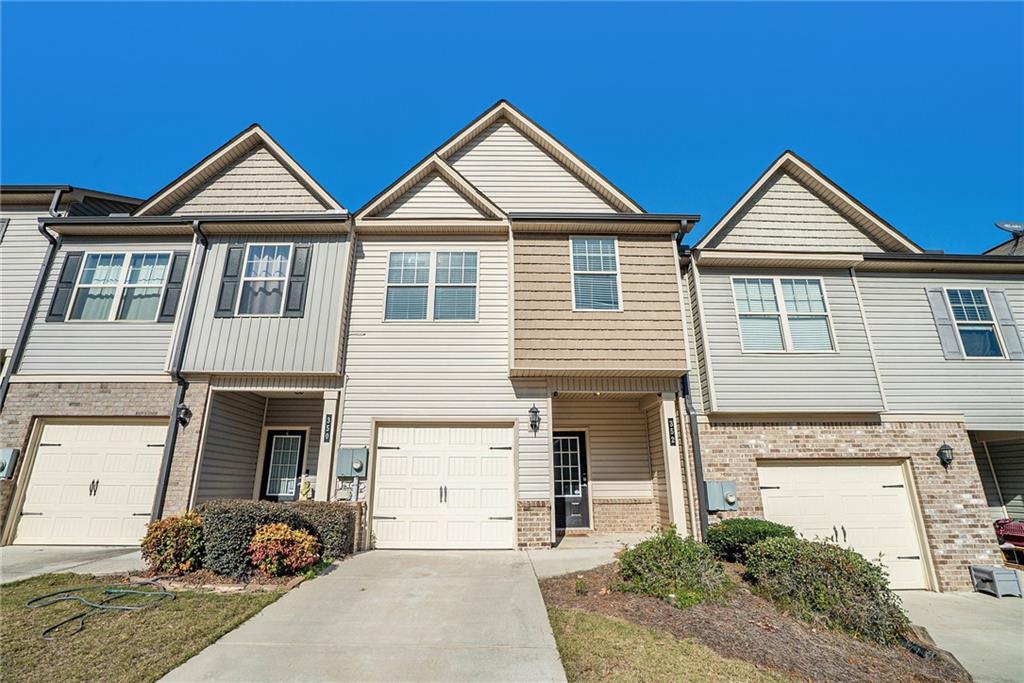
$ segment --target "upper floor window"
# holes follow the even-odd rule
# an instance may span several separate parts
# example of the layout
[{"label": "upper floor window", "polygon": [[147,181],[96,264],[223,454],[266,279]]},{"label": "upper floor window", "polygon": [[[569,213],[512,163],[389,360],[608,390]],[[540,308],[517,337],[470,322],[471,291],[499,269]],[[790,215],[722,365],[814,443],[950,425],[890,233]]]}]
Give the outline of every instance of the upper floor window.
[{"label": "upper floor window", "polygon": [[237,307],[237,316],[276,316],[281,315],[291,258],[291,244],[251,244],[247,247]]},{"label": "upper floor window", "polygon": [[573,300],[573,308],[577,311],[620,311],[621,307],[617,245],[614,237],[573,237],[571,241],[571,257]]},{"label": "upper floor window", "polygon": [[162,292],[167,279],[170,261],[170,253],[90,253],[85,255],[83,266],[78,276],[68,320],[97,321],[119,320],[128,321],[155,321],[158,316]]},{"label": "upper floor window", "polygon": [[945,289],[946,294],[961,343],[965,357],[1003,357],[997,327],[985,289]]},{"label": "upper floor window", "polygon": [[478,254],[474,252],[443,251],[434,253],[428,252],[392,252],[389,256],[385,308],[385,320],[476,320],[478,268]]},{"label": "upper floor window", "polygon": [[739,322],[742,350],[750,352],[815,352],[835,350],[828,307],[822,283],[819,278],[733,278],[733,288]]}]

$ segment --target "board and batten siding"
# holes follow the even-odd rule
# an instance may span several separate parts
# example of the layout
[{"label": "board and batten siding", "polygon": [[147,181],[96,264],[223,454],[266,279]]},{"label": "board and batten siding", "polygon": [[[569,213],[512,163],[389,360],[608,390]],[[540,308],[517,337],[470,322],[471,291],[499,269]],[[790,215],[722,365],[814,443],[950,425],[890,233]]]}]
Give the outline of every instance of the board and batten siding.
[{"label": "board and batten siding", "polygon": [[[46,318],[53,296],[55,285],[68,252],[106,253],[135,251],[158,252],[189,251],[192,247],[190,237],[133,238],[89,237],[66,236],[63,241],[48,277],[18,371],[19,374],[113,374],[122,375],[163,373],[168,369],[174,323],[115,321],[87,321],[47,322]],[[184,303],[179,303],[178,316]]]},{"label": "board and batten siding", "polygon": [[14,208],[4,207],[0,211],[0,218],[9,220],[0,245],[0,348],[5,349],[10,353],[14,346],[48,247],[48,242],[38,231],[38,217],[49,215],[47,205]]},{"label": "board and batten siding", "polygon": [[729,249],[820,251],[831,252],[880,252],[885,250],[844,216],[792,176],[780,171],[768,181],[759,193],[748,202],[748,206],[731,219],[722,233],[711,242],[710,247]]},{"label": "board and batten siding", "polygon": [[432,173],[416,183],[407,191],[382,209],[374,216],[384,218],[435,218],[439,217],[456,218],[481,218],[486,216],[437,173]]},{"label": "board and batten siding", "polygon": [[676,276],[675,244],[670,236],[618,236],[618,247],[622,311],[573,311],[572,278],[569,235],[516,234],[514,238],[515,270],[515,369],[554,370],[569,369],[586,372],[601,370],[632,370],[661,371],[678,376],[686,371],[682,313]]},{"label": "board and batten siding", "polygon": [[572,212],[576,211],[605,213],[617,211],[613,207],[575,175],[506,120],[501,119],[485,129],[447,159],[448,163],[492,201],[507,212],[550,211]]},{"label": "board and batten siding", "polygon": [[251,499],[256,482],[262,428],[267,399],[255,393],[214,391],[211,395],[203,449],[196,489],[195,503],[200,504],[209,500],[227,498]]},{"label": "board and batten siding", "polygon": [[936,326],[926,294],[927,287],[993,288],[1005,290],[1018,328],[1024,336],[1024,282],[1019,275],[942,274],[856,272],[890,411],[915,412],[948,412],[963,413],[968,430],[1020,430],[1024,424],[1024,361],[1000,359],[945,360]]},{"label": "board and batten siding", "polygon": [[587,431],[587,453],[590,476],[590,495],[592,499],[611,498],[649,498],[653,497],[651,462],[648,439],[648,424],[646,415],[639,405],[639,399],[556,399],[552,402],[553,420],[553,431]]},{"label": "board and batten siding", "polygon": [[247,153],[183,200],[170,211],[171,215],[197,216],[202,215],[254,214],[291,214],[324,212],[329,208],[320,203],[296,177],[277,160],[266,148],[260,146]]},{"label": "board and batten siding", "polygon": [[[490,423],[518,421],[518,498],[526,500],[548,500],[550,495],[551,421],[547,409],[547,385],[542,381],[512,382],[509,378],[509,278],[507,241],[503,239],[410,237],[362,238],[357,247],[345,365],[346,384],[339,447],[372,447],[372,423],[403,423],[477,420]],[[440,251],[478,251],[478,321],[383,321],[389,251]],[[529,409],[535,404],[541,412],[541,428],[536,434],[529,429]]]},{"label": "board and batten siding", "polygon": [[[206,264],[198,290],[196,307],[183,370],[192,373],[259,373],[330,374],[338,372],[338,349],[342,323],[342,284],[348,278],[348,235],[211,236]],[[300,318],[268,317],[243,317],[215,318],[214,314],[229,247],[252,243],[312,244],[312,249],[304,316]]]},{"label": "board and batten siding", "polygon": [[324,403],[322,395],[315,398],[283,398],[273,397],[268,400],[265,422],[267,428],[288,427],[308,428],[305,462],[299,475],[307,472],[312,476],[316,476],[321,440],[321,427],[323,419]]},{"label": "board and batten siding", "polygon": [[[762,269],[716,268],[700,268],[701,300],[706,326],[703,331],[707,336],[718,410],[746,412],[876,412],[882,410],[881,396],[872,361],[868,342],[853,283],[848,271],[827,270],[771,271]],[[805,353],[783,352],[771,353],[743,352],[731,281],[732,277],[820,277],[824,285],[837,352],[832,353]]]}]

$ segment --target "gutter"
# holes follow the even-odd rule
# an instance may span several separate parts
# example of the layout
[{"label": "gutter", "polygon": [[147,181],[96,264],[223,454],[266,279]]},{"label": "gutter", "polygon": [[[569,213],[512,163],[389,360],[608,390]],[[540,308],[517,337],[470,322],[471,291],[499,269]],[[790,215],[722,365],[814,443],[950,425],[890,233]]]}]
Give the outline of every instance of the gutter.
[{"label": "gutter", "polygon": [[508,214],[510,221],[535,221],[612,222],[684,222],[692,225],[697,223],[702,217],[698,214],[661,214],[645,213],[641,214],[623,213],[607,213],[551,212],[512,212]]},{"label": "gutter", "polygon": [[1024,256],[1006,255],[937,254],[933,253],[910,254],[896,253],[869,253],[863,255],[864,261],[896,261],[917,262],[921,261],[928,262],[968,262],[996,264],[1019,263],[1024,263]]},{"label": "gutter", "polygon": [[307,214],[288,215],[244,214],[191,216],[136,216],[112,214],[107,216],[72,216],[60,218],[50,222],[54,225],[81,224],[152,224],[189,226],[200,220],[204,223],[247,223],[256,222],[279,223],[302,223],[347,222],[351,214],[343,213]]},{"label": "gutter", "polygon": [[[38,231],[49,243],[30,298],[28,306],[6,369],[0,382],[0,412],[2,412],[9,391],[10,379],[16,370],[24,353],[26,342],[37,312],[40,299],[61,242],[60,237],[52,235],[46,228],[46,219],[39,219]],[[56,216],[56,208],[59,204],[64,188],[56,188],[50,205],[49,212],[51,216]]]},{"label": "gutter", "polygon": [[174,400],[171,410],[167,433],[150,520],[154,522],[162,518],[166,495],[173,455],[180,427],[189,422],[185,415],[191,416],[184,401],[189,383],[181,375],[185,351],[196,305],[198,284],[201,277],[209,246],[208,237],[202,232],[200,220],[193,220],[191,226],[196,240],[200,246],[196,261],[191,273],[188,288],[188,297],[184,310],[181,331],[178,338],[170,371],[172,377],[177,384]]},{"label": "gutter", "polygon": [[688,374],[680,377],[680,387],[689,424],[693,454],[698,503],[698,514],[700,530],[700,541],[706,538],[709,523],[708,519],[706,493],[697,417],[693,404]]}]

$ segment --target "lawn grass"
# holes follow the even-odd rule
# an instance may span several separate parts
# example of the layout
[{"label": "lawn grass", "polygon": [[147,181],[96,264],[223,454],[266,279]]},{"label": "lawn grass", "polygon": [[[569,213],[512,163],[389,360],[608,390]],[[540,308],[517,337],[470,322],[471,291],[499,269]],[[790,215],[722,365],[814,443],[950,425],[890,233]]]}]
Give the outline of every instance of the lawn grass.
[{"label": "lawn grass", "polygon": [[548,611],[558,650],[569,682],[613,681],[672,681],[769,682],[787,681],[784,676],[759,669],[749,664],[723,658],[704,646],[688,640],[681,640],[668,633],[588,612],[550,607]]},{"label": "lawn grass", "polygon": [[[146,609],[134,612],[108,612],[89,617],[82,632],[52,641],[43,640],[39,634],[47,627],[83,611],[86,607],[71,601],[36,609],[27,609],[25,603],[37,596],[75,587],[106,583],[88,575],[64,573],[44,575],[0,586],[0,640],[2,644],[2,676],[4,681],[124,681],[139,682],[156,680],[276,600],[282,593],[277,591],[229,594],[202,592],[178,592],[173,600],[165,599]],[[104,599],[100,589],[81,594],[94,602]],[[113,604],[132,604],[134,598],[126,598]]]}]

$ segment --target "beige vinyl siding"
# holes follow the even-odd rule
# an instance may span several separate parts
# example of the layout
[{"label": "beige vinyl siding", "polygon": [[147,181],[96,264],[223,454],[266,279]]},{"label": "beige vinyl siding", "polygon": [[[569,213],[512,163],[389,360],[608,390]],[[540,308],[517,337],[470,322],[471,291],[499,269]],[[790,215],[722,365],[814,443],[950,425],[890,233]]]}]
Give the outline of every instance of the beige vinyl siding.
[{"label": "beige vinyl siding", "polygon": [[587,431],[587,452],[590,474],[590,494],[592,498],[649,498],[653,496],[651,463],[648,445],[648,431],[647,418],[637,399],[554,399],[553,404],[553,431]]},{"label": "beige vinyl siding", "polygon": [[[348,274],[349,244],[347,235],[262,235],[212,237],[203,276],[198,290],[195,314],[185,357],[184,371],[195,373],[298,373],[325,374],[338,372],[338,340],[342,323],[342,284]],[[312,252],[304,317],[299,318],[267,317],[245,317],[215,318],[214,314],[229,246],[249,243],[312,244]]]},{"label": "beige vinyl siding", "polygon": [[259,146],[243,155],[240,159],[216,175],[169,211],[169,215],[286,214],[324,212],[329,208],[319,202],[294,175],[283,166],[266,148]]},{"label": "beige vinyl siding", "polygon": [[570,239],[567,235],[516,235],[514,243],[515,267],[515,369],[572,369],[583,371],[618,369],[658,371],[680,375],[686,370],[681,308],[675,271],[676,263],[674,244],[670,236],[619,236],[618,243],[622,311],[573,311]]},{"label": "beige vinyl siding", "polygon": [[299,428],[304,427],[308,428],[306,460],[300,475],[308,471],[311,476],[316,476],[321,439],[321,427],[323,419],[324,402],[321,395],[314,398],[272,398],[268,400],[265,426],[272,428],[280,426],[295,427]]},{"label": "beige vinyl siding", "polygon": [[196,504],[219,498],[234,498],[251,499],[256,482],[261,432],[267,399],[254,393],[216,391],[211,394],[209,412],[195,498]]},{"label": "beige vinyl siding", "polygon": [[[60,322],[45,322],[52,299],[55,285],[68,252],[123,252],[134,251],[161,252],[188,251],[192,248],[189,238],[104,238],[68,236],[64,239],[48,278],[18,372],[22,374],[152,374],[167,371],[174,325],[170,323],[117,321],[113,322],[82,321]],[[177,310],[180,317],[184,299]]]},{"label": "beige vinyl siding", "polygon": [[761,192],[749,202],[749,207],[739,212],[709,246],[730,249],[819,251],[832,252],[882,252],[882,248],[848,219],[805,186],[785,172],[779,172],[768,180]]},{"label": "beige vinyl siding", "polygon": [[[700,275],[703,305],[718,410],[763,412],[820,411],[874,412],[882,409],[881,396],[854,287],[848,271],[825,270],[777,271],[730,268],[700,268]],[[821,277],[824,284],[837,353],[743,353],[730,276],[749,277]]]},{"label": "beige vinyl siding", "polygon": [[10,353],[15,343],[27,309],[36,280],[46,254],[48,242],[38,231],[38,217],[48,215],[48,207],[40,205],[31,207],[19,207],[15,210],[4,206],[0,212],[0,218],[9,220],[0,248],[0,348],[5,349]]},{"label": "beige vinyl siding", "polygon": [[501,119],[485,129],[470,142],[455,152],[447,161],[472,184],[506,212],[545,211],[557,211],[614,212],[614,208],[570,171],[505,120]]},{"label": "beige vinyl siding", "polygon": [[[372,446],[372,422],[460,421],[518,422],[518,495],[520,499],[550,499],[550,417],[547,410],[547,390],[544,382],[510,382],[508,375],[509,316],[507,240],[503,239],[404,238],[361,238],[353,283],[345,365],[346,385],[339,447]],[[388,252],[392,251],[473,250],[479,252],[478,320],[442,322],[383,322]],[[541,412],[541,429],[536,435],[529,429],[529,409],[535,403]]]},{"label": "beige vinyl siding", "polygon": [[649,449],[648,455],[651,468],[652,482],[652,488],[656,498],[658,516],[661,525],[666,528],[671,524],[666,466],[664,454],[664,444],[661,426],[661,401],[655,401],[644,409],[644,414],[649,440]]},{"label": "beige vinyl siding", "polygon": [[906,412],[955,412],[964,414],[967,428],[973,430],[1020,430],[1024,422],[1024,362],[1001,359],[980,359],[944,360],[935,323],[926,295],[926,287],[1005,288],[1018,329],[1024,335],[1024,283],[1018,275],[1000,275],[893,273],[858,272],[857,275],[889,409]]},{"label": "beige vinyl siding", "polygon": [[432,173],[416,183],[407,191],[382,209],[374,216],[396,218],[480,218],[486,216],[472,204],[437,173]]}]

